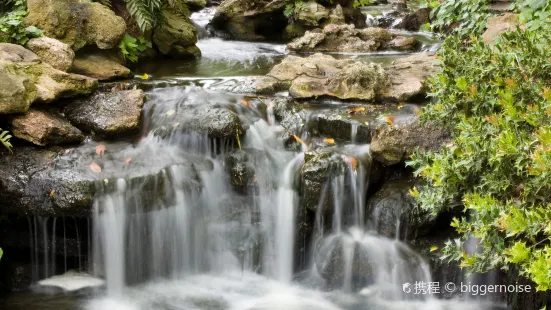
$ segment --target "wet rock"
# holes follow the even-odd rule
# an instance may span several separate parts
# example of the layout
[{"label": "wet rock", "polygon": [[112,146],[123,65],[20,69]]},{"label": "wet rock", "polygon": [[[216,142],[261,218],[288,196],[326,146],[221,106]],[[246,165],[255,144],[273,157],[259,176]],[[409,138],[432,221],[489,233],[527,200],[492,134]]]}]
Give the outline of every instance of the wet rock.
[{"label": "wet rock", "polygon": [[[162,152],[151,154],[151,148],[128,148],[129,144],[107,144],[105,153],[100,156],[96,154],[96,145],[82,145],[75,149],[48,148],[44,149],[21,146],[15,149],[13,154],[8,154],[0,157],[0,213],[24,216],[32,215],[45,216],[67,216],[90,217],[97,194],[115,192],[123,179],[126,189],[122,198],[126,206],[134,206],[138,200],[145,209],[138,210],[144,212],[174,203],[174,178],[178,177],[178,188],[185,190],[190,196],[201,188],[194,162],[203,160],[195,157],[192,161],[184,156],[175,156],[167,160],[152,161],[151,158],[159,158],[169,155]],[[99,173],[91,170],[90,165],[93,162],[103,169]],[[131,161],[127,161],[130,155]]]},{"label": "wet rock", "polygon": [[369,123],[358,121],[345,116],[339,113],[331,113],[323,112],[316,115],[317,127],[320,134],[329,137],[361,144],[369,143],[371,139],[371,128]]},{"label": "wet rock", "polygon": [[484,42],[489,44],[494,42],[498,36],[510,29],[515,29],[520,24],[519,19],[519,15],[515,13],[505,13],[504,15],[492,17],[488,18],[486,27],[487,27],[486,31],[482,34],[482,38]]},{"label": "wet rock", "polygon": [[26,47],[40,57],[43,62],[49,64],[54,68],[63,71],[67,71],[71,66],[74,60],[75,54],[69,45],[55,39],[47,37],[41,37],[37,38],[32,38],[27,42]]},{"label": "wet rock", "polygon": [[79,143],[84,140],[84,136],[81,131],[73,126],[66,120],[60,116],[53,113],[34,109],[30,109],[26,114],[16,116],[10,119],[10,123],[12,127],[12,132],[15,137],[26,140],[34,144],[41,146],[56,144],[62,144]]},{"label": "wet rock", "polygon": [[184,4],[188,7],[190,11],[198,11],[202,9],[207,6],[207,0],[183,0]]},{"label": "wet rock", "polygon": [[418,45],[418,41],[414,37],[406,38],[396,35],[389,31],[382,28],[376,28],[356,29],[354,25],[338,24],[331,24],[321,29],[306,32],[304,36],[288,44],[287,49],[302,52],[369,52],[391,48],[403,50],[413,49]]},{"label": "wet rock", "polygon": [[419,53],[394,61],[387,70],[390,78],[389,88],[388,86],[381,95],[382,98],[391,101],[396,101],[400,102],[407,101],[411,101],[424,98],[428,89],[428,78],[437,73],[440,69],[440,63],[435,56],[424,53]]},{"label": "wet rock", "polygon": [[427,211],[417,207],[414,198],[409,195],[409,190],[413,188],[416,184],[415,182],[406,180],[407,181],[388,181],[367,201],[367,213],[373,228],[377,231],[378,234],[389,238],[398,238],[401,240],[410,240],[417,237],[420,232],[434,224],[435,218]]},{"label": "wet rock", "polygon": [[[372,284],[386,284],[390,276],[399,277],[398,283],[410,282],[417,278],[426,279],[426,267],[422,258],[404,244],[396,240],[384,238],[366,233],[357,228],[352,228],[347,232],[328,236],[323,240],[314,257],[315,265],[318,272],[326,281],[331,288],[340,288],[347,287],[354,290],[360,289]],[[396,288],[389,288],[391,294],[401,293],[401,287]]]},{"label": "wet rock", "polygon": [[230,183],[234,189],[240,192],[246,193],[249,186],[254,186],[254,177],[255,171],[254,166],[251,161],[249,155],[245,152],[241,150],[238,150],[228,155],[224,160],[225,167],[230,177]]},{"label": "wet rock", "polygon": [[301,178],[300,183],[300,209],[304,209],[316,212],[321,212],[327,219],[326,223],[330,223],[335,209],[335,203],[338,202],[342,208],[342,219],[344,223],[351,223],[355,221],[353,213],[355,196],[350,192],[355,185],[351,183],[354,180],[365,179],[371,168],[371,160],[366,149],[362,154],[356,150],[352,150],[331,148],[323,148],[318,150],[312,151],[305,153],[305,162],[300,171]]},{"label": "wet rock", "polygon": [[424,8],[420,8],[413,12],[408,13],[399,20],[393,27],[399,29],[404,29],[410,31],[418,31],[422,25],[424,25],[430,22],[430,8],[426,7]]},{"label": "wet rock", "polygon": [[18,45],[4,43],[0,43],[0,75],[3,77],[0,80],[0,114],[21,113],[27,111],[33,102],[51,102],[57,99],[80,95],[89,94],[97,88],[97,80],[78,75],[66,73],[56,69],[45,63],[42,63],[39,57],[30,51]]},{"label": "wet rock", "polygon": [[72,49],[76,51],[87,45],[94,45],[101,49],[110,49],[118,46],[126,31],[126,25],[123,19],[115,15],[113,11],[100,3],[83,0],[27,0],[27,6],[29,13],[24,20],[25,25],[33,25],[44,30],[44,34],[49,37],[59,40],[71,46]]},{"label": "wet rock", "polygon": [[373,100],[386,86],[388,77],[383,68],[376,64],[371,63],[367,64],[352,60],[338,60],[328,55],[317,54],[304,58],[290,55],[272,69],[265,78],[260,78],[256,87],[258,93],[265,93],[275,89],[289,88],[289,94],[293,97],[302,99],[323,96],[329,96],[341,99],[350,99]]},{"label": "wet rock", "polygon": [[266,39],[280,34],[287,24],[287,20],[283,13],[286,4],[284,0],[260,0],[256,1],[242,0],[224,0],[218,8],[210,24],[216,29],[223,31],[232,39],[256,41]]},{"label": "wet rock", "polygon": [[197,31],[189,19],[189,18],[169,9],[164,9],[162,13],[163,15],[163,23],[154,30],[152,40],[160,52],[165,55],[178,59],[199,58],[201,55],[200,49],[194,44],[197,42]]},{"label": "wet rock", "polygon": [[371,150],[373,158],[385,165],[391,165],[396,164],[408,159],[411,154],[417,149],[421,151],[435,151],[441,148],[450,138],[450,134],[443,129],[435,125],[427,124],[421,125],[418,117],[412,117],[401,123],[392,125],[385,123],[380,124],[376,129],[371,144]]},{"label": "wet rock", "polygon": [[79,53],[76,58],[70,70],[71,72],[94,78],[103,81],[107,80],[129,78],[133,76],[133,73],[129,69],[122,65],[120,59],[115,55],[109,52],[101,51],[89,52]]},{"label": "wet rock", "polygon": [[144,101],[144,93],[140,90],[130,90],[111,93],[97,93],[91,97],[75,99],[68,104],[64,109],[64,114],[70,122],[82,130],[88,132],[92,132],[100,136],[115,137],[119,135],[135,132],[140,128],[141,120],[141,112]]},{"label": "wet rock", "polygon": [[244,133],[244,129],[238,116],[226,108],[222,107],[203,105],[205,106],[193,106],[185,108],[176,112],[174,111],[163,116],[158,121],[163,123],[156,125],[155,134],[166,138],[175,132],[188,132],[203,133],[214,138],[228,138],[232,140]]}]

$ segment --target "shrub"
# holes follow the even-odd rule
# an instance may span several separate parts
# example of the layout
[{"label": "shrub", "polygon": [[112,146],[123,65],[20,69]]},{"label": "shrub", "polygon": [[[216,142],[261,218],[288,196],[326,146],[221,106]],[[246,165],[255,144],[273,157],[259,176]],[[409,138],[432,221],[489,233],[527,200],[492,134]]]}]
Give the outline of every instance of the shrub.
[{"label": "shrub", "polygon": [[16,44],[25,45],[30,38],[42,36],[43,31],[34,26],[25,26],[23,23],[23,18],[28,14],[24,0],[9,0],[0,6],[0,13],[4,13],[0,18],[0,42],[14,43]]},{"label": "shrub", "polygon": [[[461,266],[471,271],[482,272],[499,267],[506,269],[518,263],[522,274],[535,282],[538,290],[551,289],[551,184],[548,180],[551,175],[551,51],[551,37],[549,32],[535,32],[518,30],[504,34],[492,47],[475,38],[466,43],[456,36],[448,38],[439,53],[443,63],[443,72],[430,80],[434,102],[423,108],[422,120],[438,122],[452,130],[453,140],[439,153],[416,153],[408,164],[416,168],[415,174],[426,180],[429,186],[420,191],[412,190],[420,206],[435,213],[463,205],[464,215],[451,222],[461,236],[454,242],[449,241],[443,250],[444,258],[461,261]],[[461,247],[470,236],[478,238],[479,252],[472,254],[465,253]]]}]

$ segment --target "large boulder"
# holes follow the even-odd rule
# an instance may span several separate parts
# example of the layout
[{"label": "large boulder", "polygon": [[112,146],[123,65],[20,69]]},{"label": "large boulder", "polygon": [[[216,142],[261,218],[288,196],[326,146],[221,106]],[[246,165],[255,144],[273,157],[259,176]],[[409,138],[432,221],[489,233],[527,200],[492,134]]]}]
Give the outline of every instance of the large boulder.
[{"label": "large boulder", "polygon": [[419,42],[413,37],[406,38],[395,34],[387,30],[380,28],[374,28],[356,29],[354,25],[338,24],[331,24],[321,29],[316,29],[312,31],[308,31],[304,36],[295,40],[287,45],[288,50],[303,52],[369,52],[386,49],[411,50],[417,47]]},{"label": "large boulder", "polygon": [[200,49],[194,44],[197,42],[197,31],[195,27],[190,21],[188,17],[169,9],[166,9],[162,11],[163,17],[163,23],[154,30],[152,39],[159,51],[163,54],[178,59],[195,58],[199,58],[201,55]]},{"label": "large boulder", "polygon": [[41,146],[56,144],[80,143],[84,140],[84,136],[81,131],[73,126],[66,120],[60,116],[53,113],[34,109],[30,109],[26,114],[16,116],[10,119],[10,123],[12,128],[12,132],[15,137],[26,140],[34,144]]},{"label": "large boulder", "polygon": [[70,70],[71,72],[91,77],[103,81],[108,80],[128,78],[133,76],[131,70],[121,64],[119,58],[111,53],[103,51],[95,51],[91,52],[87,52],[77,55],[77,56]]},{"label": "large boulder", "polygon": [[425,151],[438,151],[450,138],[449,132],[438,126],[431,124],[421,124],[418,116],[413,116],[392,124],[382,123],[377,127],[373,136],[371,144],[371,151],[373,158],[385,165],[391,165],[396,164],[408,159],[411,154],[416,150]]},{"label": "large boulder", "polygon": [[97,88],[97,80],[78,75],[66,73],[56,69],[45,63],[42,63],[39,57],[35,54],[19,45],[4,43],[0,43],[0,83],[0,114],[21,113],[27,111],[33,102],[51,102],[61,98],[89,94]]},{"label": "large boulder", "polygon": [[75,99],[68,104],[64,109],[64,113],[68,120],[83,131],[90,132],[101,136],[112,137],[116,137],[122,134],[126,134],[135,132],[139,130],[141,123],[141,113],[144,102],[144,93],[140,90],[129,90],[109,93],[97,93],[91,97]]},{"label": "large boulder", "polygon": [[341,99],[375,100],[387,85],[388,78],[384,69],[379,65],[371,63],[364,63],[348,59],[339,60],[328,55],[316,54],[305,58],[290,55],[272,69],[266,77],[260,79],[256,85],[257,92],[264,93],[288,89],[291,96],[295,98],[313,98],[321,96],[329,96]]},{"label": "large boulder", "polygon": [[95,45],[101,49],[110,49],[116,47],[122,39],[126,31],[126,25],[123,19],[115,15],[113,11],[97,2],[92,2],[85,0],[28,0],[27,5],[29,13],[23,22],[28,25],[33,25],[44,30],[45,35],[59,40],[71,46],[75,51],[87,45]]},{"label": "large boulder", "polygon": [[69,45],[55,39],[43,36],[44,37],[34,38],[30,39],[26,45],[26,47],[40,57],[42,61],[50,65],[54,68],[63,71],[67,71],[71,66],[76,55]]},{"label": "large boulder", "polygon": [[429,77],[439,72],[440,68],[440,61],[433,55],[425,53],[418,53],[404,58],[400,58],[393,62],[387,69],[390,80],[389,86],[381,95],[382,98],[392,101],[411,101],[424,98],[428,90],[428,81]]}]

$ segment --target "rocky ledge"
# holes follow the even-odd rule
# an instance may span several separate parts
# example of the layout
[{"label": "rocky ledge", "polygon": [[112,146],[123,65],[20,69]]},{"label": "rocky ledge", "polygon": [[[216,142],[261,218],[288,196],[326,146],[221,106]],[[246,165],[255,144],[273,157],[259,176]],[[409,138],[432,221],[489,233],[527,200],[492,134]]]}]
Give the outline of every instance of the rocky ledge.
[{"label": "rocky ledge", "polygon": [[414,50],[420,45],[418,40],[412,37],[405,37],[395,34],[388,30],[381,28],[374,28],[356,29],[355,25],[337,24],[331,24],[321,29],[316,29],[308,32],[302,37],[295,40],[287,45],[287,48],[292,51],[303,52],[370,52],[389,49],[402,50]]},{"label": "rocky ledge", "polygon": [[407,101],[419,99],[425,95],[429,76],[437,72],[439,68],[437,59],[433,56],[422,53],[397,60],[389,66],[385,68],[378,64],[368,63],[347,59],[336,59],[330,55],[316,54],[305,58],[292,55],[287,56],[281,63],[273,67],[266,77],[260,77],[255,84],[257,93],[271,93],[288,90],[291,97],[299,99],[315,98],[324,96],[333,97],[346,100],[355,99],[372,101],[376,100],[397,101]]}]

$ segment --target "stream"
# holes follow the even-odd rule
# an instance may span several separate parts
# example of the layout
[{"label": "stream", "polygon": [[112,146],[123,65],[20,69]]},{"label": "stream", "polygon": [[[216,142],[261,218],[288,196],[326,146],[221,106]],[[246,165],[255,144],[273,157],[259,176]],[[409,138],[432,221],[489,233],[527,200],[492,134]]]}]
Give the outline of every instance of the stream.
[{"label": "stream", "polygon": [[[395,236],[381,236],[377,232],[381,210],[365,211],[370,185],[371,163],[368,144],[361,140],[356,126],[351,126],[350,138],[324,145],[333,158],[324,187],[318,204],[307,214],[300,209],[298,191],[301,168],[309,154],[307,144],[322,144],[328,140],[304,126],[297,132],[293,148],[289,147],[289,136],[274,114],[274,102],[288,94],[280,93],[273,97],[257,97],[248,92],[247,83],[255,76],[264,75],[288,53],[284,44],[229,41],[208,36],[204,28],[214,13],[212,8],[191,15],[201,35],[198,45],[203,57],[195,61],[170,61],[146,63],[137,68],[134,83],[147,92],[141,136],[133,141],[88,141],[61,158],[55,169],[73,169],[88,173],[89,154],[100,144],[107,149],[101,166],[116,179],[99,180],[100,192],[94,202],[94,216],[89,220],[74,220],[79,243],[78,250],[87,253],[86,262],[71,262],[49,253],[67,245],[50,241],[65,235],[65,222],[72,218],[30,218],[29,225],[31,244],[44,240],[52,243],[53,249],[36,249],[31,256],[35,265],[44,266],[32,290],[14,293],[0,302],[4,310],[34,309],[207,310],[299,309],[334,310],[376,309],[381,310],[435,309],[450,310],[502,309],[501,305],[473,299],[439,299],[437,295],[404,294],[404,283],[433,282],[429,265],[422,256],[408,246],[399,229]],[[183,123],[201,127],[209,124],[195,124],[194,113],[210,113],[219,109],[228,110],[224,117],[238,117],[245,133],[241,138],[215,137],[181,128]],[[307,117],[355,106],[355,102],[320,99],[306,102]],[[386,63],[409,54],[404,52],[335,53],[334,57]],[[415,105],[398,107],[389,104],[371,118],[351,119],[355,122],[378,122],[383,112],[393,111],[405,119],[415,114]],[[435,52],[441,42],[427,33],[403,33],[423,41],[422,51]],[[244,172],[245,180],[227,181],[228,166]],[[127,169],[122,163],[130,157],[135,168]],[[329,210],[323,206],[326,200],[331,201]],[[151,79],[139,79],[146,72]]]}]

